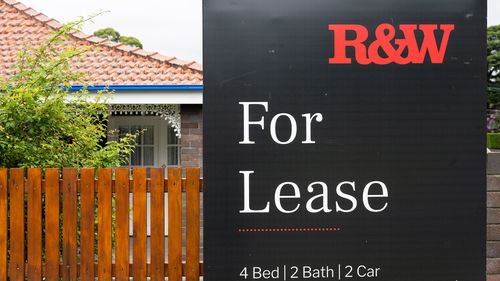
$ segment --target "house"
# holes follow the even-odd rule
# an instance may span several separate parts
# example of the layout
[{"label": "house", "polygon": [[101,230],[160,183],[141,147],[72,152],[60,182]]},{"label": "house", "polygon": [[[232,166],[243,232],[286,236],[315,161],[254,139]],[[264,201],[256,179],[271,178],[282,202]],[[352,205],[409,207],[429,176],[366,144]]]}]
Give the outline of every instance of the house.
[{"label": "house", "polygon": [[[89,77],[88,90],[95,91],[107,88],[115,92],[110,102],[109,128],[123,132],[145,129],[130,160],[131,167],[202,166],[202,92],[203,74],[201,65],[193,61],[189,62],[154,52],[150,52],[75,31],[67,43],[82,47],[92,46],[91,51],[85,54],[83,60],[76,62],[71,66]],[[16,1],[10,0],[0,0],[0,77],[7,77],[12,74],[11,67],[15,60],[16,55],[26,43],[35,46],[44,41],[50,33],[63,26],[59,22]],[[73,85],[73,90],[79,90],[83,85]]]}]

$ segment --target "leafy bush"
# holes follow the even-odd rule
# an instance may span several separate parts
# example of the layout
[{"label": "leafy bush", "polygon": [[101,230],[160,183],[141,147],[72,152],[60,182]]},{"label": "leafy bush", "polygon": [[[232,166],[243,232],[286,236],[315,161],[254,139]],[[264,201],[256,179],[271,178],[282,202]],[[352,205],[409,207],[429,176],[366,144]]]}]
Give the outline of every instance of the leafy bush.
[{"label": "leafy bush", "polygon": [[81,59],[83,54],[90,48],[82,48],[71,44],[71,40],[67,40],[72,32],[80,29],[84,19],[66,25],[52,34],[44,43],[36,47],[26,46],[17,56],[17,61],[14,66],[15,75],[0,81],[0,156],[0,167],[111,167],[126,163],[134,148],[136,135],[130,134],[117,141],[105,141],[108,132],[106,124],[108,116],[106,102],[110,93],[103,91],[91,96],[85,88],[78,92],[70,92],[71,82],[78,81],[79,84],[84,84],[85,78],[83,74],[77,72],[71,67],[71,63]]},{"label": "leafy bush", "polygon": [[487,147],[491,149],[500,149],[500,133],[488,133],[487,136]]}]

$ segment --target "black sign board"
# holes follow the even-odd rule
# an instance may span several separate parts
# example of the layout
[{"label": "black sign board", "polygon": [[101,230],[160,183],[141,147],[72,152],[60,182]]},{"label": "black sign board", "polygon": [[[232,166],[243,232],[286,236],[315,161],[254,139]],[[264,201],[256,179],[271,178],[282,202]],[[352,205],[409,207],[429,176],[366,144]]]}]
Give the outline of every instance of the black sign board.
[{"label": "black sign board", "polygon": [[204,281],[269,280],[295,280],[474,281],[485,280],[485,105],[486,64],[485,60],[486,0],[205,0],[204,5],[204,261]]}]

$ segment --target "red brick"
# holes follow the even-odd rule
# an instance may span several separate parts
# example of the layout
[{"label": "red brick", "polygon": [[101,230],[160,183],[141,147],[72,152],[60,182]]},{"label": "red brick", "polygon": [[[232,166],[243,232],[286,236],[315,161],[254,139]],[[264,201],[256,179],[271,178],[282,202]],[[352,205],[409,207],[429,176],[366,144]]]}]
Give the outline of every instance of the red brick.
[{"label": "red brick", "polygon": [[199,154],[199,150],[196,148],[182,148],[181,154],[182,153],[184,155],[190,154],[194,154],[198,155]]},{"label": "red brick", "polygon": [[500,259],[496,258],[488,258],[487,261],[487,273],[490,274],[499,274],[500,272]]},{"label": "red brick", "polygon": [[197,135],[201,136],[203,134],[203,130],[200,128],[196,129],[189,129],[189,134],[192,135]]},{"label": "red brick", "polygon": [[189,122],[191,123],[181,123],[181,128],[185,128],[189,129],[194,128],[194,129],[198,128],[198,123],[194,122]]},{"label": "red brick", "polygon": [[487,211],[487,223],[490,224],[500,224],[500,209],[492,208],[488,208]]},{"label": "red brick", "polygon": [[487,281],[500,281],[500,275],[498,275],[488,274],[487,277]]},{"label": "red brick", "polygon": [[192,141],[201,139],[198,137],[200,136],[191,135],[187,134],[189,135],[182,135],[182,140],[185,141]]},{"label": "red brick", "polygon": [[181,126],[181,133],[184,137],[184,135],[189,135],[189,129],[187,128],[182,128]]},{"label": "red brick", "polygon": [[184,141],[186,142],[182,142],[181,145],[182,148],[180,149],[187,148],[193,149],[197,149],[201,152],[200,153],[202,152],[201,146],[195,144],[198,142],[188,141]]},{"label": "red brick", "polygon": [[486,245],[487,253],[487,257],[492,258],[500,258],[500,242],[490,242],[488,241]]},{"label": "red brick", "polygon": [[182,156],[182,162],[185,163],[193,160],[196,158],[192,155],[186,154]]},{"label": "red brick", "polygon": [[487,174],[492,175],[496,175],[500,174],[500,153],[498,152],[492,152],[487,154]]},{"label": "red brick", "polygon": [[488,192],[487,195],[487,207],[491,208],[492,207],[500,207],[500,192]]},{"label": "red brick", "polygon": [[490,241],[500,241],[500,225],[488,225],[487,228],[487,240]]},{"label": "red brick", "polygon": [[488,208],[495,208],[500,207],[500,192],[493,191],[489,191],[487,195],[487,201],[486,203]]},{"label": "red brick", "polygon": [[490,191],[499,191],[500,189],[500,175],[488,175],[487,178],[487,190]]},{"label": "red brick", "polygon": [[183,166],[186,167],[197,167],[199,166],[199,162],[197,161],[185,161],[184,163],[183,161]]},{"label": "red brick", "polygon": [[202,140],[200,139],[201,140],[189,141],[189,147],[194,147],[201,148],[202,146]]}]

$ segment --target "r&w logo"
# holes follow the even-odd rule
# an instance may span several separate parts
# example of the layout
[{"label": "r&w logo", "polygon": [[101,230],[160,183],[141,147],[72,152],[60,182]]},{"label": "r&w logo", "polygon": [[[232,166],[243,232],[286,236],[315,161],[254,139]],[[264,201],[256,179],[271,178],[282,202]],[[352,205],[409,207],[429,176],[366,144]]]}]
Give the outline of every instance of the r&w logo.
[{"label": "r&w logo", "polygon": [[[432,64],[442,64],[444,59],[451,33],[455,28],[455,24],[441,24],[438,29],[438,24],[402,24],[398,27],[401,32],[402,38],[396,37],[396,27],[390,24],[385,23],[379,25],[375,30],[375,39],[372,43],[366,42],[369,36],[369,32],[367,28],[361,25],[353,24],[329,24],[329,30],[333,31],[334,39],[334,56],[329,59],[329,64],[352,64],[352,58],[347,57],[346,50],[348,46],[354,48],[355,59],[358,64],[365,65],[372,64],[385,65],[393,63],[402,65],[411,64],[423,64],[427,53]],[[422,38],[421,43],[417,42],[417,38],[416,33],[420,32]],[[441,35],[441,41],[438,47],[436,35]],[[348,32],[356,36],[352,39],[347,39]]]}]

